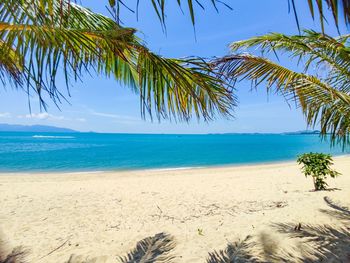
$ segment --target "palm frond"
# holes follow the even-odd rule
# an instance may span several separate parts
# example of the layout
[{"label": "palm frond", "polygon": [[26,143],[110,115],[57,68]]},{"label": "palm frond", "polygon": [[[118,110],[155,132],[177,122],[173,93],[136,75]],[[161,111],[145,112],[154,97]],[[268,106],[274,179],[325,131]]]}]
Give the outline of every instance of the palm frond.
[{"label": "palm frond", "polygon": [[[339,30],[340,18],[343,17],[345,25],[350,25],[350,0],[307,0],[310,13],[313,19],[316,19],[316,15],[317,13],[323,34],[325,32],[324,25],[326,21],[325,14],[329,9],[331,13],[336,27]],[[232,10],[232,8],[226,1],[218,0],[195,0],[197,1],[189,0],[177,0],[176,2],[181,10],[186,9],[189,14],[193,26],[195,25],[196,19],[195,10],[196,6],[204,10],[206,4],[211,5],[217,12],[220,5],[221,5]],[[135,13],[138,18],[139,15],[139,7],[140,1],[136,0],[132,3],[119,0],[109,0],[111,10],[117,21],[120,21],[120,11],[124,8]],[[148,2],[152,7],[163,27],[166,28],[166,7],[169,1],[163,0],[149,0]],[[287,0],[290,6],[292,6],[293,11],[298,28],[300,29],[299,17],[300,13],[298,9],[297,1],[293,0]]]},{"label": "palm frond", "polygon": [[170,262],[176,257],[169,253],[175,248],[175,243],[174,239],[171,235],[164,233],[159,233],[154,236],[145,238],[137,243],[136,247],[125,256],[124,257],[120,257],[120,261],[124,263],[142,263],[163,262]]},{"label": "palm frond", "polygon": [[[184,120],[188,120],[194,113],[199,119],[201,115],[205,119],[210,119],[215,116],[211,113],[218,112],[224,115],[229,115],[233,105],[233,100],[229,92],[225,87],[222,82],[217,82],[218,79],[210,76],[210,70],[208,64],[201,60],[193,58],[180,60],[176,59],[164,59],[151,53],[146,50],[141,50],[137,59],[136,65],[138,77],[138,82],[140,90],[140,95],[143,99],[143,114],[148,113],[152,116],[152,105],[158,117],[167,117],[176,116]],[[153,99],[154,105],[151,104]]]},{"label": "palm frond", "polygon": [[319,33],[311,30],[305,30],[303,35],[289,36],[278,33],[273,33],[245,40],[232,43],[230,47],[232,52],[236,52],[242,49],[256,47],[264,54],[268,54],[272,52],[288,52],[291,58],[296,58],[300,62],[304,61],[303,65],[304,73],[308,71],[310,65],[314,64],[317,66],[321,66],[325,64],[332,69],[329,73],[333,75],[342,75],[349,79],[350,79],[350,75],[349,71],[350,67],[350,52],[348,48],[348,37],[344,36],[336,39],[324,34]]},{"label": "palm frond", "polygon": [[4,42],[0,40],[0,80],[5,87],[6,83],[6,79],[7,80],[14,83],[12,84],[18,85],[22,84],[21,73],[23,69],[22,67],[22,63],[21,59],[11,47],[7,46]]},{"label": "palm frond", "polygon": [[75,79],[79,78],[83,72],[95,69],[98,65],[106,62],[105,56],[109,54],[119,58],[126,47],[126,43],[134,41],[133,30],[121,28],[108,18],[93,13],[77,5],[66,2],[62,3],[56,1],[48,2],[43,8],[37,0],[19,1],[8,0],[0,3],[0,38],[5,45],[12,48],[23,63],[21,72],[28,89],[33,88],[38,94],[40,98],[43,91],[47,92],[52,99],[60,99],[61,94],[56,85],[56,77],[61,67],[68,86],[70,74]]},{"label": "palm frond", "polygon": [[[87,9],[68,1],[51,1],[29,0],[20,1],[6,0],[0,3],[0,42],[12,49],[19,63],[19,71],[9,68],[22,81],[21,86],[36,92],[44,106],[43,92],[58,104],[64,96],[62,90],[58,89],[56,82],[57,74],[63,74],[68,89],[72,80],[77,82],[85,73],[94,73],[114,78],[140,94],[142,115],[155,113],[158,119],[172,117],[187,121],[191,116],[202,117],[206,120],[212,119],[217,113],[227,116],[231,114],[235,99],[232,93],[224,83],[211,74],[210,68],[206,62],[198,58],[182,59],[168,59],[153,53],[134,35],[135,29],[121,27],[113,20],[100,14],[96,14]],[[0,65],[16,65],[8,58],[4,57]],[[0,72],[9,75],[6,70]]]},{"label": "palm frond", "polygon": [[[339,18],[343,17],[344,23],[348,26],[350,23],[350,1],[348,0],[307,0],[309,8],[311,14],[313,19],[317,18],[316,17],[316,12],[318,15],[321,27],[323,33],[325,32],[324,25],[326,21],[325,14],[327,8],[332,14],[336,26],[339,30]],[[297,1],[293,0],[288,0],[292,5],[298,27],[300,29],[298,14],[297,6],[296,5]]]},{"label": "palm frond", "polygon": [[[227,8],[232,9],[225,1],[221,0],[195,0],[197,1],[189,0],[176,0],[177,5],[182,11],[186,10],[189,14],[193,26],[195,25],[196,19],[196,15],[195,11],[196,7],[198,7],[204,10],[205,8],[205,4],[207,4],[214,8],[217,12],[219,10],[219,6],[223,6]],[[131,1],[126,2],[121,0],[113,0],[109,2],[111,10],[115,17],[117,21],[119,21],[120,11],[123,8],[135,13],[138,18],[140,10],[139,8],[140,2],[139,0]],[[148,2],[152,7],[162,25],[165,30],[166,27],[166,20],[167,12],[166,7],[169,1],[163,0],[149,0]]]},{"label": "palm frond", "polygon": [[[305,35],[289,36],[275,33],[257,37],[242,41],[231,43],[231,49],[234,54],[218,59],[213,63],[220,75],[233,80],[250,80],[255,88],[264,82],[269,91],[273,91],[297,102],[297,106],[301,106],[306,117],[307,123],[312,126],[320,124],[322,136],[331,133],[331,142],[341,141],[344,146],[350,141],[350,84],[350,53],[348,43],[348,36],[336,38],[312,31],[305,31]],[[272,53],[276,55],[287,53],[292,60],[296,59],[302,70],[297,72],[272,61],[266,57]],[[243,49],[251,49],[256,48],[262,52],[262,57],[242,52]]]},{"label": "palm frond", "polygon": [[253,81],[254,86],[257,86],[263,82],[266,83],[268,89],[270,90],[275,87],[275,91],[284,95],[287,97],[292,95],[292,99],[298,100],[301,106],[306,110],[310,102],[313,102],[309,100],[317,99],[317,103],[322,102],[328,104],[337,101],[344,103],[345,105],[350,103],[350,95],[334,88],[317,78],[311,75],[296,72],[271,61],[267,58],[259,57],[249,54],[241,54],[237,55],[230,55],[222,58],[215,61],[215,65],[219,71],[223,73],[228,77],[247,79]]}]

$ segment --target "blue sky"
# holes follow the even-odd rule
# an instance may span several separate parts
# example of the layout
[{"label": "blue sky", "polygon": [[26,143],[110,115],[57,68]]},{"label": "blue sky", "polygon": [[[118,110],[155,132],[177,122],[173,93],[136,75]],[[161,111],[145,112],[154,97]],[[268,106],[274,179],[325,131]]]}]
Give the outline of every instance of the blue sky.
[{"label": "blue sky", "polygon": [[[200,122],[193,120],[188,123],[173,123],[166,120],[159,121],[141,120],[139,104],[139,97],[126,87],[119,84],[113,79],[109,79],[99,76],[85,76],[82,82],[75,83],[71,89],[71,96],[68,103],[61,104],[59,110],[54,104],[49,102],[48,112],[41,112],[36,97],[31,97],[32,113],[29,112],[28,99],[24,92],[14,90],[8,86],[0,90],[0,123],[53,125],[82,131],[142,133],[215,133],[238,132],[279,132],[301,130],[306,128],[304,117],[299,110],[287,104],[282,98],[274,95],[267,95],[263,85],[258,91],[251,91],[249,82],[242,82],[238,84],[236,93],[239,104],[235,111],[235,118],[231,120],[220,119],[207,123]],[[137,28],[150,49],[157,53],[170,57],[202,56],[207,57],[221,56],[229,53],[228,44],[235,41],[270,32],[280,32],[288,34],[298,34],[293,14],[288,12],[288,0],[250,1],[242,0],[234,1],[225,1],[232,6],[233,11],[221,6],[219,14],[207,4],[206,11],[197,8],[196,33],[195,35],[189,16],[180,12],[173,0],[167,7],[167,35],[161,30],[161,26],[151,6],[150,1],[142,1],[139,11],[139,21],[135,15],[125,9],[121,14],[122,20],[126,26]],[[319,30],[319,25],[310,18],[306,1],[297,1],[300,21],[303,28]],[[109,1],[90,1],[82,0],[82,4],[97,12],[107,14],[106,7],[100,3]],[[326,32],[336,35],[335,28],[331,25]],[[58,81],[63,91],[65,88],[62,78]],[[286,66],[294,65],[287,62]]]}]

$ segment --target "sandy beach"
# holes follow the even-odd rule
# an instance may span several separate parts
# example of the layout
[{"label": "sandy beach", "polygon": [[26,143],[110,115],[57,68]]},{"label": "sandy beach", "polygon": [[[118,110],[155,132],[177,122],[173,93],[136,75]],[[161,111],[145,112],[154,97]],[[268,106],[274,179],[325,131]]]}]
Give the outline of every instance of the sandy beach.
[{"label": "sandy beach", "polygon": [[225,249],[227,243],[244,239],[248,234],[257,240],[267,234],[279,244],[293,244],[298,247],[297,241],[277,231],[275,223],[283,223],[291,226],[301,224],[302,228],[307,225],[319,225],[328,224],[335,228],[346,227],[344,220],[331,206],[332,202],[350,207],[350,157],[335,157],[335,169],[342,173],[340,177],[328,180],[330,191],[313,192],[312,178],[306,178],[301,174],[299,166],[294,162],[248,166],[192,169],[183,170],[80,173],[40,174],[0,174],[0,230],[5,236],[10,247],[22,246],[30,250],[28,262],[66,262],[71,254],[81,255],[85,258],[96,258],[98,262],[116,262],[117,256],[123,256],[136,246],[137,241],[164,231],[173,236],[177,245],[171,253],[175,256],[174,262],[206,262],[209,252]]}]

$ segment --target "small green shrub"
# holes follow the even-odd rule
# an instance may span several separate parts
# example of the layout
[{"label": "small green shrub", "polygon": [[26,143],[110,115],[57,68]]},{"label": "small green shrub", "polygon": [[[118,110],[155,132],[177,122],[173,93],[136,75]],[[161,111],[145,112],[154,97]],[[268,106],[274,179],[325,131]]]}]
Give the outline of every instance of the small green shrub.
[{"label": "small green shrub", "polygon": [[308,153],[300,155],[297,160],[298,164],[303,164],[302,171],[305,175],[305,177],[312,176],[314,184],[315,190],[325,190],[328,185],[325,181],[328,175],[333,178],[341,174],[334,170],[330,168],[333,164],[332,156],[328,154],[318,153],[314,153],[310,152],[312,153]]}]

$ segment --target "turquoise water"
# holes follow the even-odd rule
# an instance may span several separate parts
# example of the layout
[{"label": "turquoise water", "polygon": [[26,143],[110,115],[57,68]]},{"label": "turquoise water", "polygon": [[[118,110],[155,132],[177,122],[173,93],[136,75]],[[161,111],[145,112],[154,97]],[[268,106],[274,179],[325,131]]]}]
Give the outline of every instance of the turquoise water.
[{"label": "turquoise water", "polygon": [[164,135],[118,134],[74,133],[65,134],[47,133],[0,132],[0,171],[5,172],[58,171],[91,171],[114,170],[152,169],[191,167],[261,163],[289,160],[295,160],[296,156],[305,152],[320,152],[331,153],[335,155],[350,153],[349,149],[343,153],[341,147],[331,148],[328,142],[324,142],[316,135],[287,135],[265,134],[233,134],[211,135]]}]

